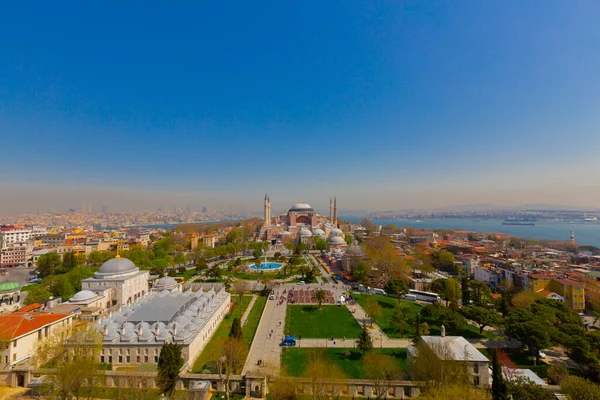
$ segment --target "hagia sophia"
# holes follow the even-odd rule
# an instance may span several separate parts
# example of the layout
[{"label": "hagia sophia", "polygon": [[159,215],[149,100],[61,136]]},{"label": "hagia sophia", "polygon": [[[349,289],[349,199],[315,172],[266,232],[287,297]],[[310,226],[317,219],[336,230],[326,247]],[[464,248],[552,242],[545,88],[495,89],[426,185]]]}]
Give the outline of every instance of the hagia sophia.
[{"label": "hagia sophia", "polygon": [[364,251],[358,243],[348,246],[344,233],[339,227],[337,203],[337,198],[330,199],[330,210],[328,218],[319,214],[308,204],[301,201],[290,207],[287,212],[273,218],[271,207],[270,197],[265,193],[264,206],[264,224],[261,231],[262,239],[270,241],[274,244],[285,244],[290,242],[301,243],[310,243],[316,240],[325,239],[327,243],[327,251],[337,258],[342,264],[343,269],[351,273],[355,264],[365,256]]}]

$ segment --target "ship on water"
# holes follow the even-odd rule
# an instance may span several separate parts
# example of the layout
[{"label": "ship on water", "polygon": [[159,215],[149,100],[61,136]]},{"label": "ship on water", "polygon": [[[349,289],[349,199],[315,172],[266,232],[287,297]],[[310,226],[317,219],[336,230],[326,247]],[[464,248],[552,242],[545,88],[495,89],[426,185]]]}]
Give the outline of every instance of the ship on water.
[{"label": "ship on water", "polygon": [[503,225],[512,225],[531,226],[535,226],[535,218],[524,217],[520,218],[514,218],[509,217],[502,222]]}]

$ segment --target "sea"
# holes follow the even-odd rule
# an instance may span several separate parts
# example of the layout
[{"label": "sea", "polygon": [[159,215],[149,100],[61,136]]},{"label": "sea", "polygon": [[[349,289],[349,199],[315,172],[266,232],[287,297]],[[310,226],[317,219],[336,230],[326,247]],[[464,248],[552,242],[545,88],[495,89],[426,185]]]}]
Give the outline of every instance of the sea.
[{"label": "sea", "polygon": [[[535,226],[513,225],[503,225],[501,220],[483,220],[451,218],[438,218],[436,219],[422,219],[420,223],[413,219],[400,220],[382,219],[376,219],[371,222],[377,225],[393,224],[401,228],[410,227],[417,229],[432,230],[442,229],[455,230],[463,230],[486,233],[502,233],[520,238],[527,238],[560,241],[570,241],[570,233],[573,229],[576,242],[580,245],[591,245],[600,247],[600,222],[591,222],[587,223],[581,222],[551,221],[537,220]],[[363,218],[355,217],[341,218],[349,222],[358,223]]]}]

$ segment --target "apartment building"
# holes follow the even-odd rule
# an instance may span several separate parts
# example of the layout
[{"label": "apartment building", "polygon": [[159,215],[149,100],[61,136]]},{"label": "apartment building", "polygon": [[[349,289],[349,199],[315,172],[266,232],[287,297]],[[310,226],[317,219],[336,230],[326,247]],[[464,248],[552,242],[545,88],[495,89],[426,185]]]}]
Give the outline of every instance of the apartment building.
[{"label": "apartment building", "polygon": [[557,276],[550,273],[537,273],[528,275],[529,290],[539,294],[545,297],[552,298],[565,303],[574,311],[581,312],[585,309],[585,288],[583,284],[572,279]]}]

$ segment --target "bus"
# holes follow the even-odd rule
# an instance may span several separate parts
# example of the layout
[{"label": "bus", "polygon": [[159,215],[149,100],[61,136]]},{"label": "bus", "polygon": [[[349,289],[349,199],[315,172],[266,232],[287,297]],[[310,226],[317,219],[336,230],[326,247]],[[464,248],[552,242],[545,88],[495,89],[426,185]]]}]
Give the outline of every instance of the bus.
[{"label": "bus", "polygon": [[434,303],[441,301],[441,299],[439,295],[435,293],[416,290],[415,290],[410,289],[408,294],[413,296],[417,299],[416,300],[429,302]]}]

